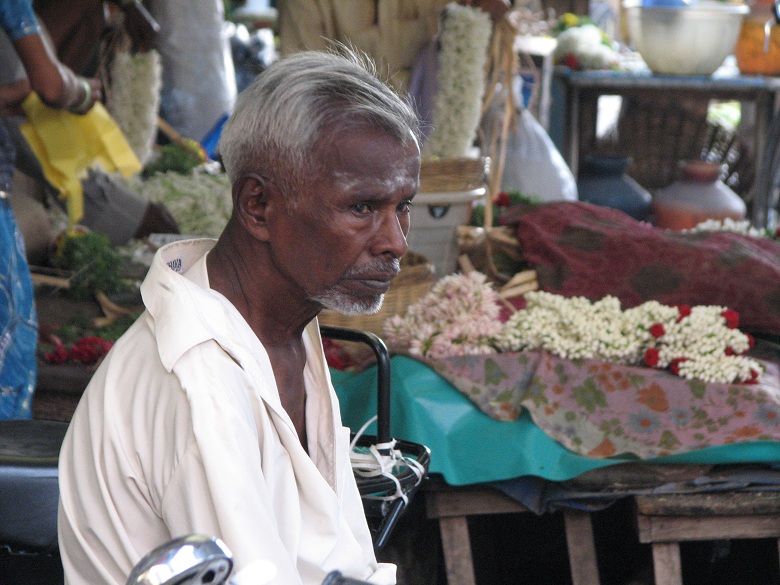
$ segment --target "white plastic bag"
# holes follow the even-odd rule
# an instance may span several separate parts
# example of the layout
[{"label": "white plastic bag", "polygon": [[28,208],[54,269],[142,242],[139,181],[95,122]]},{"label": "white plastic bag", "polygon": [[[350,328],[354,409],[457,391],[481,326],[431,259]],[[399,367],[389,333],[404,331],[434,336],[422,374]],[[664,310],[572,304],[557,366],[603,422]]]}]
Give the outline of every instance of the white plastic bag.
[{"label": "white plastic bag", "polygon": [[[507,139],[504,169],[501,182],[501,189],[505,191],[518,191],[525,195],[535,197],[543,201],[577,200],[578,196],[575,178],[562,156],[545,130],[527,109],[523,109],[517,113],[517,124],[510,129]],[[486,138],[486,144],[492,144],[491,131],[501,126],[495,122],[503,116],[503,104],[497,97],[483,119],[482,127]]]},{"label": "white plastic bag", "polygon": [[229,44],[222,0],[154,0],[150,5],[150,12],[160,26],[156,47],[162,58],[161,116],[181,134],[200,142],[223,116],[231,111],[237,92],[234,66]]}]

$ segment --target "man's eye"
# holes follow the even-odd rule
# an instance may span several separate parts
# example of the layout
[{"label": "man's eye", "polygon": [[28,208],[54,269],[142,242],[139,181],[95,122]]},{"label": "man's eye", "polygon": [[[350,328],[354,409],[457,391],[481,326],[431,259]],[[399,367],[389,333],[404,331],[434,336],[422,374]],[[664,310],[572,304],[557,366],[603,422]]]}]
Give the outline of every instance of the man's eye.
[{"label": "man's eye", "polygon": [[361,214],[366,214],[372,212],[372,206],[367,203],[359,203],[352,206],[352,210],[356,213]]},{"label": "man's eye", "polygon": [[413,202],[410,200],[406,200],[402,202],[401,202],[398,207],[398,212],[403,212],[401,213],[409,212],[411,207],[413,206]]}]

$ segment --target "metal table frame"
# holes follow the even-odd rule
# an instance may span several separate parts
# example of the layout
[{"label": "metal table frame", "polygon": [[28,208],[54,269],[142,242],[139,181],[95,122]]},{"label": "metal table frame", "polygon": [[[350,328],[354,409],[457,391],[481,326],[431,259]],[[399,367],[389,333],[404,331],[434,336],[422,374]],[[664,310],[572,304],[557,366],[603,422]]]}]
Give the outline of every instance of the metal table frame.
[{"label": "metal table frame", "polygon": [[[572,71],[565,67],[555,67],[554,80],[562,89],[565,105],[562,154],[576,177],[583,146],[594,145],[598,97],[604,95],[615,95],[626,97],[656,93],[675,94],[681,98],[692,97],[709,100],[736,100],[755,103],[755,125],[754,146],[755,166],[757,175],[761,170],[772,118],[776,108],[776,97],[780,87],[780,78],[757,76],[678,76],[606,71]],[[758,226],[765,226],[770,194],[759,190],[753,186],[753,223]],[[582,133],[584,128],[590,129],[587,136]]]}]

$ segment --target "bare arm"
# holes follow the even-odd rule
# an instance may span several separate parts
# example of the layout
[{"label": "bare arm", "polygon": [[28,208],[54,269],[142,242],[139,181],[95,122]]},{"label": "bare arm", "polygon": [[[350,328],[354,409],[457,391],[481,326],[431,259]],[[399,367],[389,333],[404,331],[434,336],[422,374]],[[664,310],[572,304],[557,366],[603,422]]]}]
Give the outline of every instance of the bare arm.
[{"label": "bare arm", "polygon": [[37,93],[46,104],[59,108],[68,108],[77,113],[85,113],[101,96],[101,83],[97,80],[88,80],[78,77],[58,60],[53,49],[48,46],[43,37],[36,17],[32,9],[31,0],[4,0],[0,5],[0,24],[11,39],[27,73],[31,89]]},{"label": "bare arm", "polygon": [[21,115],[23,112],[21,108],[21,103],[31,90],[27,79],[23,79],[6,85],[0,85],[0,116],[13,115]]},{"label": "bare arm", "polygon": [[94,103],[102,97],[101,84],[97,79],[86,79],[78,77],[68,68],[60,63],[45,44],[40,34],[28,34],[14,41],[14,45],[21,59],[27,73],[31,89],[37,93],[43,102],[52,107],[67,108],[83,113],[89,110]]}]

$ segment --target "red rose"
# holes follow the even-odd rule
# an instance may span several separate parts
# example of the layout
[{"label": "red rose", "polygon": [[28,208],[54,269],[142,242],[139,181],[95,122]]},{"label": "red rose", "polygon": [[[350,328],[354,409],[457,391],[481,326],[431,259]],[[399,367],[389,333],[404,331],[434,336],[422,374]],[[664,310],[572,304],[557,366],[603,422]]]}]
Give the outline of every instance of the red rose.
[{"label": "red rose", "polygon": [[721,312],[721,316],[725,319],[727,327],[731,329],[737,328],[739,325],[739,314],[735,310],[731,309],[727,309]]},{"label": "red rose", "polygon": [[674,358],[670,363],[669,368],[671,372],[675,375],[679,375],[679,365],[687,360],[688,358],[681,357],[683,358]]},{"label": "red rose", "polygon": [[691,314],[691,305],[678,305],[677,307],[679,314],[677,321],[678,323]]},{"label": "red rose", "polygon": [[750,370],[751,375],[750,379],[746,381],[746,383],[751,384],[758,384],[759,372],[754,369]]},{"label": "red rose", "polygon": [[568,53],[564,56],[562,61],[564,65],[573,70],[579,70],[580,66],[577,57],[572,53]]},{"label": "red rose", "polygon": [[[748,340],[749,348],[750,349],[754,348],[755,342],[755,338],[749,333],[745,333],[746,336]],[[744,352],[747,353],[747,352],[748,351]]]},{"label": "red rose", "polygon": [[662,323],[655,323],[650,327],[649,331],[652,336],[656,338],[659,338],[665,334],[665,329]]},{"label": "red rose", "polygon": [[45,353],[43,357],[46,362],[54,364],[61,364],[68,360],[68,351],[62,343],[56,343],[53,350],[51,352]]},{"label": "red rose", "polygon": [[107,354],[113,343],[97,336],[86,336],[79,339],[73,344],[68,352],[68,356],[71,361],[81,362],[86,365],[92,365]]},{"label": "red rose", "polygon": [[508,192],[502,191],[496,195],[494,199],[494,203],[497,207],[501,207],[505,208],[510,206],[511,201]]},{"label": "red rose", "polygon": [[735,355],[735,351],[729,346],[727,346],[724,351],[726,356],[731,356]]},{"label": "red rose", "polygon": [[644,355],[643,360],[646,366],[651,367],[656,367],[659,361],[659,352],[658,348],[651,347],[646,350]]}]

